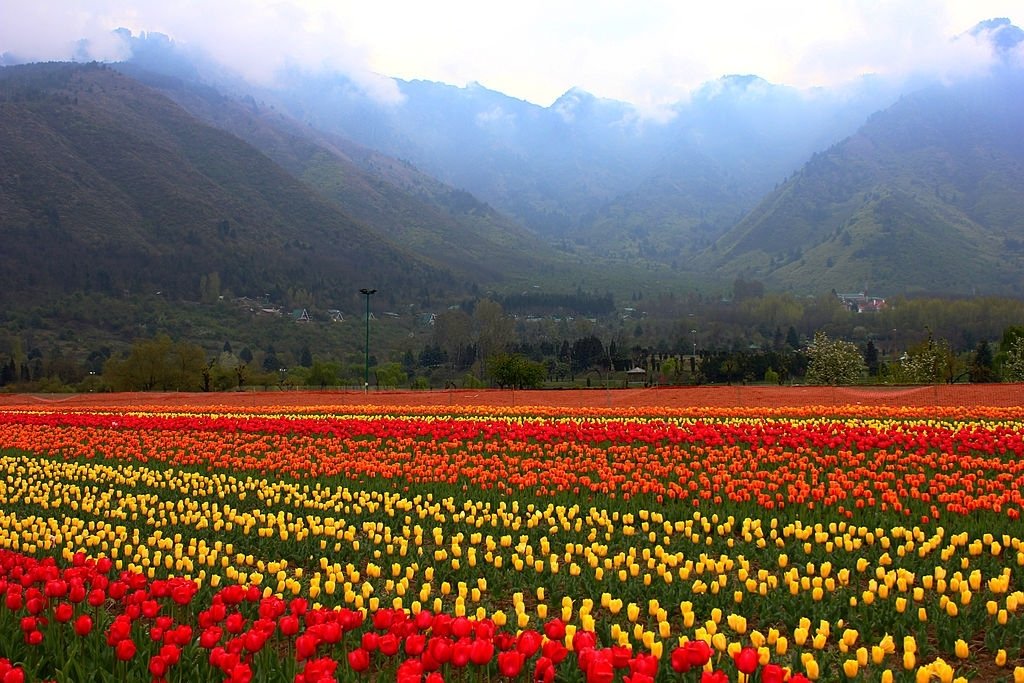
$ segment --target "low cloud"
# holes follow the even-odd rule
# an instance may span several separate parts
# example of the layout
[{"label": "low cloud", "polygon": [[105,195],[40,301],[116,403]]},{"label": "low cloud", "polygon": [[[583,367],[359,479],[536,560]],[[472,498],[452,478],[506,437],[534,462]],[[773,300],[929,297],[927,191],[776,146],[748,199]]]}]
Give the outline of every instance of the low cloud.
[{"label": "low cloud", "polygon": [[394,78],[437,80],[458,86],[477,80],[506,94],[546,106],[574,86],[600,97],[629,102],[646,115],[669,116],[673,106],[702,84],[730,73],[754,73],[773,83],[799,87],[834,86],[872,73],[891,81],[924,76],[952,79],[986,68],[994,59],[989,43],[966,32],[980,20],[1004,15],[1021,24],[1019,0],[864,0],[836,2],[722,0],[712,3],[686,3],[670,0],[629,3],[619,0],[516,1],[442,0],[431,4],[387,0],[365,3],[316,0],[92,0],[36,0],[20,3],[8,2],[0,28],[0,51],[31,61],[78,58],[113,60],[124,58],[113,29],[166,33],[181,47],[203,53],[256,83],[273,84],[283,69],[343,73],[370,97],[382,102],[402,101]]},{"label": "low cloud", "polygon": [[272,85],[284,69],[344,73],[362,92],[378,101],[388,103],[400,102],[403,98],[395,81],[368,68],[366,52],[349,38],[342,18],[330,10],[331,5],[312,2],[280,2],[267,0],[208,2],[192,0],[177,2],[98,0],[81,4],[54,0],[44,0],[6,8],[4,21],[0,26],[0,53],[7,53],[22,61],[78,60],[119,61],[130,57],[130,46],[118,29],[126,29],[135,36],[157,32],[169,36],[181,50],[204,55],[257,84]]}]

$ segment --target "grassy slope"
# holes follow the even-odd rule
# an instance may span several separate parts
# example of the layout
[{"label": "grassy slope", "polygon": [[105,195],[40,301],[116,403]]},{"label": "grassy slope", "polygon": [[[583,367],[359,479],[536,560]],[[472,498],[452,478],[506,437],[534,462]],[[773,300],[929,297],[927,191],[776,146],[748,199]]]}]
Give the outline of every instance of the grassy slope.
[{"label": "grassy slope", "polygon": [[856,289],[866,284],[877,292],[951,291],[965,293],[984,291],[1021,294],[1023,285],[1019,273],[1024,263],[1019,216],[1024,214],[1024,158],[1019,120],[1024,120],[1024,100],[1016,93],[1022,76],[1010,74],[975,85],[922,92],[873,117],[859,133],[813,159],[716,244],[712,261],[728,272],[743,273],[794,289]]},{"label": "grassy slope", "polygon": [[398,290],[410,291],[423,286],[451,287],[451,277],[359,224],[251,146],[220,130],[204,125],[164,97],[107,68],[93,66],[35,65],[4,69],[0,83],[0,159],[4,168],[0,229],[10,245],[1,263],[13,291],[21,294],[98,287],[109,291],[154,288],[179,296],[196,296],[201,276],[218,272],[223,286],[241,295],[302,288],[324,298],[346,296],[372,275],[384,274]]}]

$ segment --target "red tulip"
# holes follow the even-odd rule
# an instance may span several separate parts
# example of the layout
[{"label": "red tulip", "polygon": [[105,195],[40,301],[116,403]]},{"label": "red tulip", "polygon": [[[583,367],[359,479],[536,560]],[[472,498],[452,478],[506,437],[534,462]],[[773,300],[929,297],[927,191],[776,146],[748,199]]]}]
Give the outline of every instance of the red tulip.
[{"label": "red tulip", "polygon": [[497,659],[500,672],[505,676],[511,678],[517,677],[522,670],[526,658],[521,652],[514,650],[504,651],[499,653]]},{"label": "red tulip", "polygon": [[644,674],[652,678],[656,677],[658,669],[658,660],[654,655],[650,654],[639,653],[627,663],[632,674]]},{"label": "red tulip", "polygon": [[128,661],[132,659],[136,653],[136,645],[131,639],[125,638],[118,642],[115,647],[115,655],[118,660],[123,661]]},{"label": "red tulip", "polygon": [[483,666],[490,662],[494,654],[494,645],[490,641],[478,640],[473,640],[470,649],[469,658],[472,663],[479,666]]},{"label": "red tulip", "polygon": [[360,638],[360,646],[369,652],[374,652],[379,648],[380,638],[379,634],[373,631],[365,631]]},{"label": "red tulip", "polygon": [[690,661],[689,654],[683,646],[678,646],[672,650],[670,658],[670,664],[673,670],[678,673],[687,673],[692,666]]},{"label": "red tulip", "polygon": [[451,623],[451,633],[456,638],[461,638],[470,636],[473,632],[473,626],[469,619],[463,616],[455,618]]},{"label": "red tulip", "polygon": [[562,642],[555,640],[547,640],[542,647],[542,654],[550,659],[553,664],[557,665],[568,655],[568,651]]},{"label": "red tulip", "polygon": [[295,639],[296,658],[300,661],[311,658],[316,652],[318,644],[316,637],[307,632]]},{"label": "red tulip", "polygon": [[710,660],[711,654],[710,646],[703,640],[688,641],[684,646],[691,667],[702,667]]},{"label": "red tulip", "polygon": [[89,634],[93,627],[93,621],[91,616],[87,614],[81,614],[75,621],[73,627],[76,635],[83,637]]},{"label": "red tulip", "polygon": [[368,669],[370,665],[370,652],[360,647],[350,651],[347,655],[348,664],[351,669],[357,672],[362,672]]},{"label": "red tulip", "polygon": [[24,683],[25,677],[24,670],[20,667],[14,667],[3,675],[2,683]]},{"label": "red tulip", "polygon": [[387,633],[379,638],[378,643],[378,648],[383,655],[390,656],[394,656],[400,648],[401,642],[395,634],[391,633]]},{"label": "red tulip", "polygon": [[199,642],[200,646],[206,649],[211,649],[220,642],[223,632],[222,628],[218,626],[212,626],[203,630],[200,636]]},{"label": "red tulip", "polygon": [[243,614],[236,612],[229,615],[225,621],[225,625],[228,632],[232,634],[240,634],[245,628],[246,620]]},{"label": "red tulip", "polygon": [[759,656],[757,650],[748,646],[743,648],[735,654],[734,659],[737,668],[740,672],[748,675],[752,674],[757,670],[759,663]]},{"label": "red tulip", "polygon": [[404,661],[399,667],[396,674],[396,683],[419,683],[423,676],[423,672],[422,663],[417,659],[410,659]]},{"label": "red tulip", "polygon": [[532,657],[540,648],[542,644],[542,637],[539,632],[531,629],[520,633],[516,643],[516,649],[526,657]]},{"label": "red tulip", "polygon": [[294,615],[288,614],[281,616],[278,625],[282,635],[290,637],[294,635],[299,631],[300,625],[299,619]]},{"label": "red tulip", "polygon": [[452,650],[452,655],[450,661],[453,666],[461,668],[467,665],[470,660],[470,655],[472,648],[472,642],[467,638],[465,639],[460,639],[454,643]]},{"label": "red tulip", "polygon": [[170,665],[177,664],[180,659],[180,648],[178,645],[169,643],[161,647],[159,653],[167,662]]},{"label": "red tulip", "polygon": [[550,658],[543,656],[538,659],[534,669],[533,678],[533,683],[553,683],[555,676],[555,666]]},{"label": "red tulip", "polygon": [[780,665],[773,663],[768,663],[763,668],[761,672],[761,683],[782,683],[785,679],[785,671]]},{"label": "red tulip", "polygon": [[168,667],[167,661],[162,656],[158,655],[151,658],[150,660],[148,669],[150,674],[155,678],[161,678],[166,674]]},{"label": "red tulip", "polygon": [[558,618],[554,618],[546,623],[544,626],[545,635],[552,640],[562,640],[565,638],[566,630],[564,622]]},{"label": "red tulip", "polygon": [[418,630],[425,631],[430,629],[433,623],[433,614],[428,610],[421,610],[415,617],[414,622]]},{"label": "red tulip", "polygon": [[590,662],[586,672],[586,683],[611,683],[615,677],[615,672],[609,651],[603,650],[594,652],[596,655]]},{"label": "red tulip", "polygon": [[389,629],[393,621],[394,615],[392,611],[387,609],[381,609],[374,613],[373,620],[373,627],[378,630],[384,631]]},{"label": "red tulip", "polygon": [[654,677],[642,672],[633,672],[630,674],[623,677],[624,683],[654,683]]},{"label": "red tulip", "polygon": [[426,636],[420,633],[416,633],[406,638],[405,643],[405,650],[406,654],[413,657],[421,655],[425,649],[427,641]]},{"label": "red tulip", "polygon": [[579,652],[585,649],[595,647],[597,641],[595,632],[589,631],[577,630],[573,637],[572,643],[574,651]]},{"label": "red tulip", "polygon": [[612,645],[607,651],[610,653],[612,665],[617,669],[623,669],[628,667],[632,656],[632,650],[628,647],[616,645]]},{"label": "red tulip", "polygon": [[453,644],[450,639],[442,637],[433,637],[429,639],[427,649],[433,659],[441,664],[447,663],[452,658]]}]

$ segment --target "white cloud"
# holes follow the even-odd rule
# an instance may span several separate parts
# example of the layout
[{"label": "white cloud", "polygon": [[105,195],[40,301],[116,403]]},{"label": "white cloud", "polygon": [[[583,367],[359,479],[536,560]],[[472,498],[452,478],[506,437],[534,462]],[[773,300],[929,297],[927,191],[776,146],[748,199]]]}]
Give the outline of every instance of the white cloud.
[{"label": "white cloud", "polygon": [[377,99],[396,99],[398,90],[387,76],[439,80],[460,86],[476,80],[493,89],[547,106],[574,85],[602,97],[626,100],[647,111],[660,111],[704,82],[726,74],[757,74],[770,81],[804,87],[836,84],[870,72],[897,79],[918,73],[951,77],[986,63],[991,56],[977,40],[951,39],[983,19],[1004,15],[1019,25],[1024,21],[1020,0],[774,0],[717,0],[711,3],[686,0],[520,0],[513,2],[375,0],[133,0],[36,0],[32,2],[0,0],[4,5],[0,27],[0,49],[31,60],[69,58],[78,40],[86,37],[94,54],[108,60],[119,56],[109,31],[117,27],[166,33],[180,43],[201,50],[255,80],[269,82],[283,66],[342,71]]}]

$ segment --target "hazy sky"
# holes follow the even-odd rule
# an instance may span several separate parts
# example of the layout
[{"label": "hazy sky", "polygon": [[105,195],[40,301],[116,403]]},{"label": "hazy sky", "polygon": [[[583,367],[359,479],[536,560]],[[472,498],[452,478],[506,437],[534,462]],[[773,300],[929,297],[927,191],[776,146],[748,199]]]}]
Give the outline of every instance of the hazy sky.
[{"label": "hazy sky", "polygon": [[201,50],[256,79],[269,80],[282,65],[339,69],[386,96],[389,84],[373,78],[372,73],[408,79],[421,78],[462,85],[472,81],[545,106],[574,85],[598,95],[649,107],[679,100],[700,83],[728,74],[756,74],[773,82],[803,87],[841,83],[867,72],[900,76],[912,73],[952,75],[985,62],[991,56],[973,39],[952,39],[983,19],[1006,16],[1019,26],[1024,25],[1024,2],[1015,0],[580,0],[0,0],[0,50],[31,60],[68,59],[80,38],[88,38],[93,58],[119,59],[123,49],[109,32],[118,27],[169,34],[178,43]]}]

